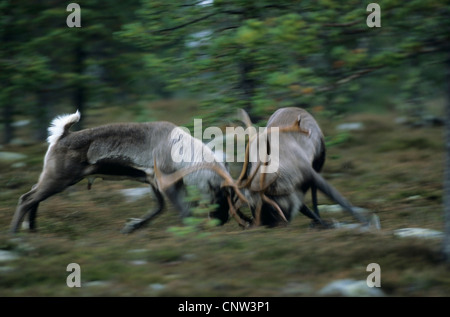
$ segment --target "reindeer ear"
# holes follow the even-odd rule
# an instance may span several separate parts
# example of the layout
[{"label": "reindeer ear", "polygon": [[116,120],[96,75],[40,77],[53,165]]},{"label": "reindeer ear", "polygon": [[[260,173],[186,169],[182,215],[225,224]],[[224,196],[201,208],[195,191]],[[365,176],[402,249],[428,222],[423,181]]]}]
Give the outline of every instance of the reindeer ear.
[{"label": "reindeer ear", "polygon": [[305,134],[310,137],[311,135],[311,129],[305,130],[304,130],[300,127],[301,121],[301,114],[299,114],[297,118],[292,127],[293,128],[298,131]]},{"label": "reindeer ear", "polygon": [[251,127],[252,125],[251,119],[250,118],[248,114],[244,109],[240,108],[239,110],[238,108],[238,117],[246,126],[247,127]]},{"label": "reindeer ear", "polygon": [[293,125],[293,127],[300,129],[301,118],[301,114],[299,114],[296,120]]}]

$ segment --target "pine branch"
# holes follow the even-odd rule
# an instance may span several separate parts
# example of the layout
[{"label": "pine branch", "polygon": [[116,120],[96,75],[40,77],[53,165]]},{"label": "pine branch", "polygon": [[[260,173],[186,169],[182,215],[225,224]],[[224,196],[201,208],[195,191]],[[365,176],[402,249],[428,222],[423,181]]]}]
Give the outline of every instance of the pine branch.
[{"label": "pine branch", "polygon": [[328,27],[347,27],[355,25],[364,21],[364,19],[358,19],[356,20],[351,22],[343,23],[327,23],[323,24],[323,26]]},{"label": "pine branch", "polygon": [[338,86],[345,84],[351,81],[361,77],[374,71],[380,69],[385,66],[378,66],[376,67],[368,68],[360,70],[346,77],[342,78],[331,84],[327,86],[318,88],[317,91],[320,92],[324,92],[329,91],[334,89]]},{"label": "pine branch", "polygon": [[[342,78],[327,86],[321,87],[316,90],[319,92],[324,92],[332,90],[339,86],[347,83],[363,76],[372,72],[383,68],[388,66],[386,63],[381,65],[369,68],[362,69],[357,71],[346,77]],[[419,55],[433,53],[443,50],[441,47],[425,47],[420,50],[410,54],[406,55],[403,59],[405,60]]]},{"label": "pine branch", "polygon": [[208,14],[193,20],[187,22],[173,27],[163,29],[156,31],[156,32],[160,33],[177,30],[178,29],[194,24],[207,19],[213,16],[218,14],[220,12],[215,12]]}]

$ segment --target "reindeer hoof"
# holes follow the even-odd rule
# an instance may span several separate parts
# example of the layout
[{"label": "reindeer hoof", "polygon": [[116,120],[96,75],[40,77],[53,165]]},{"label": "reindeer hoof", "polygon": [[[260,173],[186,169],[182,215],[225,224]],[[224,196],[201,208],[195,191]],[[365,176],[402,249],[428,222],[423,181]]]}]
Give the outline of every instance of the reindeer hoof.
[{"label": "reindeer hoof", "polygon": [[138,218],[129,218],[128,221],[123,228],[122,227],[121,233],[126,234],[128,234],[139,228],[142,224],[142,219]]}]

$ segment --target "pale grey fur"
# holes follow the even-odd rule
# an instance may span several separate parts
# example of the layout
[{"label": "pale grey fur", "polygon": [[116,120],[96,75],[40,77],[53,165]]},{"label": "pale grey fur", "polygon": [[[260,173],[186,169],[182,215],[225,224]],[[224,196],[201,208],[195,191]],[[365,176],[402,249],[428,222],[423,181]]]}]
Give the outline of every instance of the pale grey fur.
[{"label": "pale grey fur", "polygon": [[[360,222],[368,223],[364,217],[355,212],[351,204],[318,173],[322,167],[325,157],[325,147],[321,130],[314,118],[302,108],[281,108],[274,113],[268,121],[268,127],[283,127],[292,126],[300,116],[300,126],[302,130],[311,131],[309,136],[299,132],[279,132],[279,170],[275,173],[269,173],[264,176],[265,181],[262,189],[260,182],[262,175],[258,164],[252,164],[247,174],[252,176],[256,169],[256,174],[246,194],[253,203],[258,201],[258,195],[261,191],[268,197],[277,203],[289,222],[299,210],[310,218],[322,223],[319,215],[311,212],[304,204],[304,193],[313,186],[323,192],[342,206]],[[263,224],[274,225],[280,220],[273,208],[268,204],[263,204],[261,216],[263,220]]]},{"label": "pale grey fur", "polygon": [[[30,231],[36,228],[35,220],[38,206],[40,202],[85,178],[89,178],[89,187],[93,182],[94,177],[122,179],[131,179],[148,184],[152,187],[158,202],[157,208],[146,215],[141,219],[135,219],[124,228],[124,232],[130,232],[147,222],[162,211],[164,207],[164,199],[159,189],[154,176],[154,160],[162,173],[171,173],[198,162],[185,162],[175,163],[171,157],[171,145],[174,141],[171,137],[171,132],[178,127],[170,122],[128,123],[112,124],[74,132],[69,132],[70,127],[77,121],[61,119],[55,123],[61,125],[52,129],[58,134],[49,136],[52,141],[46,154],[44,167],[37,184],[28,192],[20,197],[18,205],[11,224],[11,232],[17,232],[20,224],[28,213],[29,219],[28,223]],[[223,179],[212,171],[203,169],[192,173],[166,190],[165,194],[180,212],[181,216],[185,218],[189,213],[189,205],[184,202],[185,188],[186,183],[200,186],[201,192],[213,199],[213,195],[220,189]],[[205,144],[204,151],[211,151]],[[223,164],[217,163],[225,169]]]}]

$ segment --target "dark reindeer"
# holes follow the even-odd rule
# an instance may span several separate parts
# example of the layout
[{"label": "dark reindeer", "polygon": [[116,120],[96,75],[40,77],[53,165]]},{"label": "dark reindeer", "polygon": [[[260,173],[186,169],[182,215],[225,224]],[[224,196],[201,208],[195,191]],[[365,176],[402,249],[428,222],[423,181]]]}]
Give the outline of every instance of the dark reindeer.
[{"label": "dark reindeer", "polygon": [[[48,140],[49,146],[45,156],[43,170],[38,181],[30,191],[21,196],[11,224],[11,232],[17,232],[22,221],[28,214],[28,229],[36,230],[36,216],[39,203],[87,177],[89,189],[95,178],[130,179],[150,185],[156,197],[158,207],[141,218],[135,218],[124,227],[123,232],[128,233],[140,227],[162,212],[164,208],[163,192],[179,211],[182,218],[189,215],[189,205],[183,199],[186,193],[186,185],[195,185],[210,199],[211,203],[219,206],[210,216],[218,218],[223,222],[227,221],[231,205],[232,187],[241,200],[246,200],[235,184],[224,165],[215,158],[213,152],[204,144],[170,122],[128,123],[111,124],[70,133],[69,128],[81,119],[78,111],[74,114],[62,116],[54,119],[50,127]],[[160,189],[155,178],[154,165],[158,163],[158,168],[165,173],[172,173],[178,170],[201,164],[205,159],[209,162],[214,162],[217,167],[215,171],[198,169],[164,189]],[[191,157],[187,160],[173,161],[173,153],[191,153]],[[241,226],[246,226],[245,222],[240,222]]]}]

